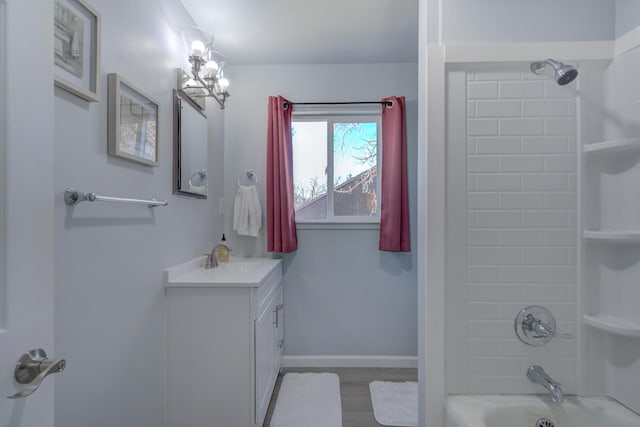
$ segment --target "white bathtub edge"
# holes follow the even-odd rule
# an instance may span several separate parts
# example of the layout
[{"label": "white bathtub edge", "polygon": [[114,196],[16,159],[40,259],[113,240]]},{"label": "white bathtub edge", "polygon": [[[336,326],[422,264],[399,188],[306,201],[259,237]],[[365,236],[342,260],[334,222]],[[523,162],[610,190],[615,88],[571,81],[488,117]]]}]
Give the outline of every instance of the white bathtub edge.
[{"label": "white bathtub edge", "polygon": [[[548,396],[538,395],[449,395],[446,401],[445,412],[446,427],[493,427],[486,424],[492,413],[499,409],[514,408],[523,408],[529,411],[534,410],[538,412],[555,412],[559,406],[551,402]],[[563,406],[573,410],[577,407],[580,415],[583,410],[605,411],[608,415],[607,419],[614,420],[627,420],[619,424],[625,426],[640,426],[640,415],[634,412],[621,403],[607,397],[566,396]],[[617,423],[606,423],[608,427],[617,427]]]}]

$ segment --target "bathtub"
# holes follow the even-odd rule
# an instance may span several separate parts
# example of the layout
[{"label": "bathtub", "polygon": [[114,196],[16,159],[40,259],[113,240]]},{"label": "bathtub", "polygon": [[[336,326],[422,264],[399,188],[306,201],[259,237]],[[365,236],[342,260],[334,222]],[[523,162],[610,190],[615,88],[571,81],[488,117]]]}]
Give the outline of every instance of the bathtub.
[{"label": "bathtub", "polygon": [[614,401],[607,398],[565,397],[565,402],[561,405],[553,404],[548,397],[517,395],[462,395],[448,397],[446,405],[446,427],[628,427],[640,427],[640,416]]}]

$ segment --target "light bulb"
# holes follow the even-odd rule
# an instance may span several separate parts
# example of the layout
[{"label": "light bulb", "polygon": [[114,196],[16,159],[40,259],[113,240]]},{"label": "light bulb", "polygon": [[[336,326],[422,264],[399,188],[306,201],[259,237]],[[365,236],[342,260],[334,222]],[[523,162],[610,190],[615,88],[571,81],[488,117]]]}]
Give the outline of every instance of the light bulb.
[{"label": "light bulb", "polygon": [[215,61],[211,60],[205,64],[205,69],[207,74],[213,76],[217,73],[218,69],[218,65]]},{"label": "light bulb", "polygon": [[204,51],[205,47],[203,42],[199,40],[196,40],[192,42],[191,46],[192,52],[192,56],[201,57]]},{"label": "light bulb", "polygon": [[218,82],[218,84],[221,90],[221,92],[225,92],[228,88],[229,87],[229,83],[228,79],[224,78],[220,78]]}]

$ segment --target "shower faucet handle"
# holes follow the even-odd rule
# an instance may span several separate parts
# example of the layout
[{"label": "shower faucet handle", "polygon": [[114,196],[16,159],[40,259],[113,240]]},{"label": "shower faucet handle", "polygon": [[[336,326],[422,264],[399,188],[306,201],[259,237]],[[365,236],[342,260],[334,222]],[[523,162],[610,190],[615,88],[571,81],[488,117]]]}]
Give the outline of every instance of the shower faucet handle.
[{"label": "shower faucet handle", "polygon": [[537,335],[544,337],[550,335],[553,337],[563,338],[564,339],[570,339],[574,336],[570,333],[559,333],[548,325],[543,322],[533,318],[532,328],[539,334]]},{"label": "shower faucet handle", "polygon": [[527,328],[532,332],[536,334],[534,337],[537,338],[545,338],[549,336],[553,337],[566,338],[568,339],[573,337],[571,333],[558,334],[555,328],[536,318],[533,314],[528,313],[523,320],[523,327]]},{"label": "shower faucet handle", "polygon": [[555,337],[567,339],[573,338],[573,334],[567,333],[561,334],[557,332],[555,319],[552,313],[546,308],[539,306],[529,306],[520,311],[516,316],[514,325],[516,334],[519,339],[526,344],[534,346],[544,345]]}]

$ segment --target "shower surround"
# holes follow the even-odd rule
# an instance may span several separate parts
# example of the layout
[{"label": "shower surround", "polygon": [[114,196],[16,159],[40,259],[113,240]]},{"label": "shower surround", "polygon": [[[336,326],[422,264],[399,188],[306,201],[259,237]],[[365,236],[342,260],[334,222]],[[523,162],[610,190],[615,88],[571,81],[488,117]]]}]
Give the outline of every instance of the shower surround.
[{"label": "shower surround", "polygon": [[[542,391],[526,379],[525,372],[530,365],[539,364],[563,385],[566,393],[576,392],[577,350],[575,339],[555,339],[543,347],[529,347],[517,340],[514,331],[514,316],[525,306],[534,304],[543,305],[552,311],[558,321],[558,333],[575,332],[577,315],[576,253],[577,233],[576,81],[561,88],[547,72],[540,76],[532,74],[527,63],[503,71],[449,72],[450,134],[448,153],[450,167],[449,212],[464,212],[451,218],[448,230],[450,236],[447,320],[447,352],[451,357],[447,367],[448,389],[449,393],[537,393]],[[462,176],[466,176],[466,183],[459,182]]]}]

